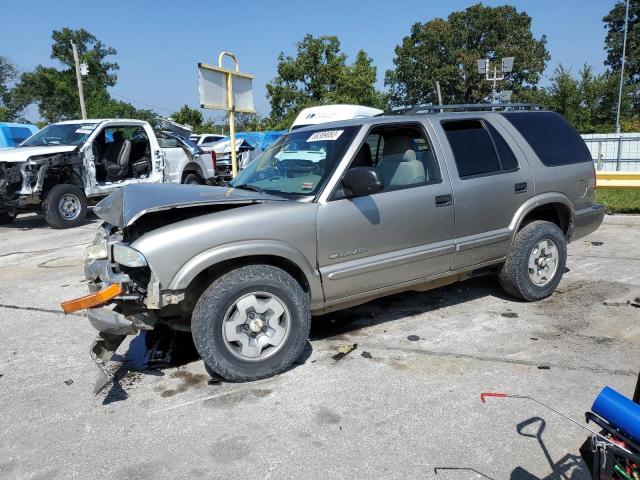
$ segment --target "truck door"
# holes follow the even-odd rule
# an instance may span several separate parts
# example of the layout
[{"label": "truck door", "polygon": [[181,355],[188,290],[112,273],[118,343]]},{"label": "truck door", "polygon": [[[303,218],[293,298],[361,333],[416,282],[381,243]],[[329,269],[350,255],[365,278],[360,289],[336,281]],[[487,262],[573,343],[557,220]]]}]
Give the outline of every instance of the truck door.
[{"label": "truck door", "polygon": [[372,195],[353,198],[341,197],[341,181],[326,203],[320,203],[318,211],[318,261],[327,301],[385,288],[424,278],[450,270],[454,254],[452,189],[445,169],[441,168],[423,125],[405,124],[398,126],[383,126],[372,129],[348,168],[366,166],[375,168],[384,183],[384,191]]},{"label": "truck door", "polygon": [[451,181],[454,193],[455,213],[455,231],[456,249],[454,269],[479,264],[504,257],[510,246],[512,233],[510,225],[519,207],[534,194],[533,174],[528,162],[513,139],[502,126],[490,116],[480,118],[446,119],[434,123],[434,128],[441,130],[442,147],[451,162]]}]

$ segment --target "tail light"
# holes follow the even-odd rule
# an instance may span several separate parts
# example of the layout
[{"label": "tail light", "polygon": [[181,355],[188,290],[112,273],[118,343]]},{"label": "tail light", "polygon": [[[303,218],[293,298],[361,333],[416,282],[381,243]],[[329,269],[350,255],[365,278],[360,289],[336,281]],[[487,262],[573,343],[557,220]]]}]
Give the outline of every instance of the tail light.
[{"label": "tail light", "polygon": [[214,150],[212,150],[210,154],[211,154],[212,166],[214,170],[214,172],[217,168],[217,158],[216,154]]}]

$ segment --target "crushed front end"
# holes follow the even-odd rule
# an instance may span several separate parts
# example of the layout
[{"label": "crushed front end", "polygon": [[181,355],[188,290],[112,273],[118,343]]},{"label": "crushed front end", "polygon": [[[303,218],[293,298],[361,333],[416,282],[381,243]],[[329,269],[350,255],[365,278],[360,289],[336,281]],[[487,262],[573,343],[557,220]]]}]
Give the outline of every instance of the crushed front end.
[{"label": "crushed front end", "polygon": [[129,245],[121,230],[106,223],[99,228],[93,243],[86,249],[84,271],[90,294],[61,304],[65,314],[86,309],[89,322],[99,332],[90,349],[91,357],[100,370],[93,393],[99,393],[113,378],[106,365],[117,349],[128,335],[134,335],[143,330],[152,330],[161,318],[160,308],[183,297],[174,295],[170,296],[160,296],[158,285],[153,276],[144,256]]}]

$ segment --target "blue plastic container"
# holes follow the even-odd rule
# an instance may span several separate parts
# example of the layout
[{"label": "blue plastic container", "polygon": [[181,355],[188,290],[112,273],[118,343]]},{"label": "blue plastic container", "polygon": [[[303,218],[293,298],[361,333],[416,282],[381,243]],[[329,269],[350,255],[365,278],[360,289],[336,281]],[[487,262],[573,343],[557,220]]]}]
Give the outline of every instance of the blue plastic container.
[{"label": "blue plastic container", "polygon": [[611,424],[635,440],[640,440],[640,405],[636,403],[607,386],[605,386],[593,403],[591,410],[596,414],[606,420]]}]

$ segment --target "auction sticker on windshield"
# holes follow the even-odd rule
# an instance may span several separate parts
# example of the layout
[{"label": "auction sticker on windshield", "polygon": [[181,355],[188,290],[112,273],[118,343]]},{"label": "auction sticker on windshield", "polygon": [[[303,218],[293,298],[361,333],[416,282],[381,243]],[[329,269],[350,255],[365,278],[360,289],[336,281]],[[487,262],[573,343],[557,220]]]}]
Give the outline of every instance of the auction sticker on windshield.
[{"label": "auction sticker on windshield", "polygon": [[326,131],[316,132],[311,135],[305,142],[328,141],[334,141],[339,138],[339,137],[345,130],[328,130]]}]

